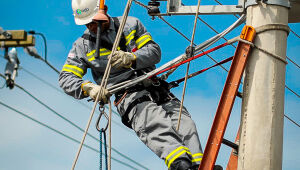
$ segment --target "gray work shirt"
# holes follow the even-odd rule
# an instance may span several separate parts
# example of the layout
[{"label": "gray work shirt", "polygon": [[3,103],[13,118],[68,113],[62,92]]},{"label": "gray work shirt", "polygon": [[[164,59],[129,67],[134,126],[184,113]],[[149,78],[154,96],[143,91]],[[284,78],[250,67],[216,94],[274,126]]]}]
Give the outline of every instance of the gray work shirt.
[{"label": "gray work shirt", "polygon": [[[80,36],[74,43],[72,48],[69,53],[65,64],[59,76],[59,83],[65,92],[77,99],[81,99],[86,97],[81,89],[81,85],[84,81],[81,79],[86,73],[88,68],[91,68],[94,81],[98,84],[100,84],[108,61],[107,57],[111,53],[111,49],[107,49],[101,46],[100,52],[100,56],[95,56],[95,42]],[[135,70],[142,70],[147,72],[155,69],[155,64],[159,62],[161,57],[161,53],[159,45],[154,42],[150,34],[139,20],[134,17],[128,17],[123,32],[126,44],[126,51],[134,53],[137,57],[135,66]],[[122,68],[120,69],[112,68],[108,81],[108,87],[115,84],[129,79],[134,78],[134,70]],[[109,42],[113,44],[116,37],[116,31],[114,20],[110,17],[110,24],[109,28],[101,33],[101,41]],[[94,38],[95,34],[91,32],[88,29],[83,33]],[[117,17],[117,18],[121,24],[122,17]]]}]

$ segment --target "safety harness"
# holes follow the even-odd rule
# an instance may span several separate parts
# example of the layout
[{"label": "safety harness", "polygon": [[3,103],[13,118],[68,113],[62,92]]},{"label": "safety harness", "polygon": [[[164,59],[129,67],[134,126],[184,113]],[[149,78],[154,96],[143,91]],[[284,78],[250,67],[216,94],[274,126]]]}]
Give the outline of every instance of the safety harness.
[{"label": "safety harness", "polygon": [[132,128],[131,123],[133,122],[129,120],[128,115],[133,108],[138,104],[148,101],[151,101],[157,104],[157,105],[161,105],[171,100],[175,99],[179,100],[170,92],[169,88],[169,84],[165,81],[158,78],[156,77],[149,80],[150,84],[146,85],[146,83],[137,85],[120,91],[115,94],[115,106],[116,106],[129,94],[140,91],[145,90],[149,92],[149,95],[144,95],[132,101],[128,106],[125,111],[123,116],[122,117],[122,123],[127,126],[127,127]]}]

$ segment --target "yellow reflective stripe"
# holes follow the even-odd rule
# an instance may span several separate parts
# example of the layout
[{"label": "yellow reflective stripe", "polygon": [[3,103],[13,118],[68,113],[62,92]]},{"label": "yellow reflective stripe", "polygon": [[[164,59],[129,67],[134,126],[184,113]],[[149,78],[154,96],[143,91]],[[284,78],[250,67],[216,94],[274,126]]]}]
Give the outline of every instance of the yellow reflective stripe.
[{"label": "yellow reflective stripe", "polygon": [[130,34],[125,37],[126,40],[130,38],[132,35],[136,33],[136,30],[134,30],[130,32]]},{"label": "yellow reflective stripe", "polygon": [[201,156],[202,158],[203,154],[204,153],[195,153],[197,154],[193,154],[192,157],[197,157]]},{"label": "yellow reflective stripe", "polygon": [[101,53],[100,52],[100,56],[105,56],[111,54],[111,51],[107,51],[109,52]]},{"label": "yellow reflective stripe", "polygon": [[63,68],[62,71],[65,71],[70,72],[81,78],[84,77],[82,75],[78,73],[74,70],[66,68]]},{"label": "yellow reflective stripe", "polygon": [[196,158],[198,159],[193,159],[192,162],[198,162],[202,160],[202,158]]},{"label": "yellow reflective stripe", "polygon": [[166,158],[165,163],[167,164],[168,159],[175,153],[183,148],[183,146],[181,146],[171,152]]},{"label": "yellow reflective stripe", "polygon": [[[101,48],[100,51],[100,56],[105,56],[111,54],[111,51],[105,48]],[[89,53],[87,53],[87,57],[88,61],[92,61],[96,59],[95,58],[93,55],[96,51],[97,50],[94,50]],[[117,48],[120,49],[120,47]]]},{"label": "yellow reflective stripe", "polygon": [[92,57],[88,59],[88,61],[92,61],[96,59],[95,58],[93,55]]},{"label": "yellow reflective stripe", "polygon": [[145,35],[141,37],[136,41],[137,47],[139,49],[143,46],[148,42],[153,39],[152,38],[150,35]]},{"label": "yellow reflective stripe", "polygon": [[145,35],[141,37],[136,40],[136,43],[138,43],[144,39],[148,37],[148,38],[152,38],[151,37],[150,35]]},{"label": "yellow reflective stripe", "polygon": [[147,39],[142,43],[140,45],[139,44],[137,48],[139,49],[145,45],[145,44],[151,40],[153,39],[149,38]]},{"label": "yellow reflective stripe", "polygon": [[168,168],[170,168],[170,166],[174,161],[176,159],[180,156],[186,152],[188,151],[184,150],[182,151],[176,155],[170,160],[168,164]]},{"label": "yellow reflective stripe", "polygon": [[91,51],[91,52],[87,54],[88,57],[92,55],[97,51],[95,50]]},{"label": "yellow reflective stripe", "polygon": [[128,45],[131,41],[133,38],[134,40],[134,35],[136,32],[136,30],[132,30],[134,31],[131,31],[131,33],[125,37],[126,41],[126,44],[124,45]]},{"label": "yellow reflective stripe", "polygon": [[67,65],[62,66],[65,68],[72,68],[82,73],[84,73],[83,69],[80,68],[75,66],[66,64]]},{"label": "yellow reflective stripe", "polygon": [[165,163],[166,165],[168,160],[171,156],[172,156],[177,152],[182,149],[189,150],[187,147],[181,146],[171,152],[166,158]]},{"label": "yellow reflective stripe", "polygon": [[134,36],[133,36],[131,37],[127,40],[127,41],[125,45],[127,45],[132,41],[130,40],[134,39]]}]

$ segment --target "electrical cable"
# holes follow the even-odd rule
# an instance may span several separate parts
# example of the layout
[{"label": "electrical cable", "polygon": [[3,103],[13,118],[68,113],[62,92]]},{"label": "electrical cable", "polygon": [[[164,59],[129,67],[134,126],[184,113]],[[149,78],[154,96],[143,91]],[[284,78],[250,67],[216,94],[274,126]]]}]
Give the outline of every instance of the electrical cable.
[{"label": "electrical cable", "polygon": [[[158,18],[159,18],[168,25],[174,30],[178,33],[188,41],[191,42],[191,40],[180,31],[172,25],[161,16],[158,16]],[[140,2],[136,0],[134,0],[134,2],[142,7],[149,9],[147,8],[149,7]],[[175,67],[173,70],[169,72],[164,75],[164,79],[165,79],[177,69]],[[206,54],[210,59],[216,63],[219,63],[208,54]],[[228,71],[224,66],[220,65],[219,65],[221,68],[228,72]],[[198,16],[198,19],[201,19],[199,20],[205,23],[203,24],[207,24],[207,23]],[[223,37],[221,38],[225,39],[227,42],[227,39]],[[232,44],[229,44],[234,47],[236,47]],[[204,52],[203,50],[200,52]],[[182,5],[184,6],[183,2]],[[192,44],[196,45],[195,43]],[[213,29],[212,26],[211,28]]]},{"label": "electrical cable", "polygon": [[[164,19],[162,17],[158,17],[163,21],[172,28],[178,33],[183,36],[186,40],[190,41],[186,36],[173,26]],[[212,30],[216,33],[218,34],[218,31],[217,31],[211,26],[209,24],[199,17],[197,18],[204,23],[206,25]],[[286,84],[285,86],[287,89],[298,97],[300,98],[300,95],[298,94],[287,86]],[[290,61],[299,68],[300,68],[300,66],[298,64],[288,57],[286,58]],[[136,0],[133,1],[135,2],[143,7],[147,7],[147,6]],[[213,58],[209,56],[209,58],[210,58],[216,63],[218,62],[213,59]],[[298,33],[297,35],[293,30],[291,30],[295,35],[299,37]],[[215,0],[215,1],[221,5],[222,5],[219,1]],[[222,68],[227,72],[229,71],[223,67]],[[224,37],[221,38],[226,39],[224,40],[229,41]],[[183,3],[182,5],[184,5]],[[237,17],[236,15],[235,17]]]},{"label": "electrical cable", "polygon": [[[216,2],[220,5],[224,5],[218,1],[219,0],[213,0]],[[236,14],[232,14],[237,18],[239,18]]]},{"label": "electrical cable", "polygon": [[[178,33],[188,41],[191,42],[191,40],[180,31],[168,22],[161,16],[157,16],[168,25],[174,30]],[[219,63],[208,54],[205,55],[207,56],[213,61],[216,63]],[[170,73],[168,73],[164,76],[166,76],[165,79],[170,75],[173,71]],[[221,65],[219,66],[228,72],[228,70],[224,67]],[[224,37],[221,38],[226,39],[224,40],[229,41]],[[233,44],[229,44],[232,45],[235,47]],[[196,45],[195,43],[192,44]],[[203,49],[202,52],[204,52]],[[199,16],[198,18],[200,18]]]},{"label": "electrical cable", "polygon": [[300,67],[297,63],[287,56],[287,59],[290,61],[296,66],[300,69]]},{"label": "electrical cable", "polygon": [[284,113],[284,117],[285,117],[291,122],[297,126],[300,127],[300,125],[293,120],[285,114]]},{"label": "electrical cable", "polygon": [[[62,90],[56,87],[50,83],[43,79],[31,72],[27,69],[23,68],[25,67],[20,67],[21,70],[25,70],[23,71],[30,75],[42,82],[50,87],[55,90],[63,94],[65,94]],[[88,109],[91,109],[91,107],[83,103],[78,100],[75,100],[75,101]],[[116,116],[120,117],[120,116],[117,112],[113,110],[113,114],[114,112]],[[121,125],[116,122],[114,123],[117,123],[120,127],[124,127],[123,128],[125,127]]]},{"label": "electrical cable", "polygon": [[[218,32],[212,27],[204,21],[199,17],[200,20],[206,25],[210,28],[215,32],[218,34]],[[286,58],[293,63],[293,64],[299,68],[300,68],[300,66],[294,61],[288,57]],[[300,38],[300,36],[294,31],[290,28],[290,30],[293,34],[299,38]],[[220,5],[224,5],[218,1],[219,0],[213,0],[216,2]],[[236,15],[234,16],[238,18]],[[227,40],[224,38],[223,38],[223,39]]]},{"label": "electrical cable", "polygon": [[38,58],[44,62],[52,69],[57,73],[59,74],[61,72],[52,65],[48,62],[47,57],[47,45],[46,36],[45,38],[44,34],[37,32],[36,32],[32,30],[27,32],[34,35],[38,35],[42,37],[44,44],[45,53],[44,56],[45,54],[44,58]]},{"label": "electrical cable", "polygon": [[[65,93],[60,89],[56,87],[50,83],[43,79],[33,73],[29,71],[23,67],[21,67],[23,71],[27,73],[35,78],[39,80],[60,93],[65,95]],[[114,120],[112,120],[112,122],[121,128],[132,134],[134,134],[134,132],[128,128],[127,128],[122,124],[121,124],[118,122]],[[72,100],[74,101],[88,109],[91,109],[91,107],[84,103],[79,100]],[[114,110],[111,111],[118,117],[120,117],[120,115]],[[106,105],[105,107],[107,108]],[[71,99],[71,96],[70,97]]]},{"label": "electrical cable", "polygon": [[[180,103],[179,114],[178,120],[177,122],[177,126],[176,130],[179,131],[181,119],[182,112],[183,106],[185,95],[187,83],[189,73],[190,63],[189,61],[186,68],[185,80],[184,78],[184,83],[182,91],[182,95]],[[194,21],[194,26],[193,28],[191,40],[189,48],[189,52],[188,52],[186,57],[190,58],[194,56],[194,40],[197,24],[198,18],[197,20],[199,13],[199,9],[201,1],[202,0],[198,0],[197,8]]]},{"label": "electrical cable", "polygon": [[[57,112],[49,106],[44,103],[40,100],[34,96],[28,91],[19,85],[15,83],[15,86],[19,88],[19,89],[23,91],[32,98],[39,103],[45,107],[53,113],[59,117],[73,126],[82,132],[84,132],[84,129],[83,129],[70,120],[65,117]],[[121,156],[128,160],[145,169],[147,169],[146,167],[142,165],[130,158],[124,154],[118,151],[117,149],[113,148],[112,149],[112,150]],[[92,135],[88,133],[87,134],[87,135],[98,142],[103,142],[101,141]],[[1,74],[0,73],[0,77],[4,78],[6,77]]]},{"label": "electrical cable", "polygon": [[[42,82],[53,89],[65,95],[65,93],[60,89],[56,87],[50,83],[36,75],[23,67],[21,67],[19,68],[28,74]],[[134,134],[132,130],[130,130],[123,125],[118,122],[114,120],[112,120],[112,122],[121,128],[132,134]],[[72,100],[74,101],[86,108],[89,109],[91,109],[91,107],[84,103],[79,100]],[[120,115],[114,110],[111,111],[118,117],[120,117]]]},{"label": "electrical cable", "polygon": [[295,32],[291,29],[290,30],[293,34],[299,38],[300,38],[300,36]]},{"label": "electrical cable", "polygon": [[[217,31],[211,26],[199,17],[198,19],[200,19],[200,21],[201,21],[206,25],[212,30],[216,33],[218,34],[218,31]],[[300,66],[294,61],[287,56],[287,59],[293,63],[293,64],[299,68],[300,68]],[[299,97],[300,97],[300,95],[298,94],[287,86],[286,84],[285,87],[294,94]],[[295,33],[295,32],[291,30],[296,36],[300,36],[299,35]],[[222,5],[218,0],[214,0],[221,5]],[[228,70],[227,70],[223,67],[222,67],[224,70],[228,72]],[[224,36],[223,39],[227,40],[228,41]],[[214,60],[213,58],[210,59]]]},{"label": "electrical cable", "polygon": [[[76,138],[71,137],[64,133],[46,124],[41,122],[36,119],[35,119],[20,111],[12,107],[7,105],[0,101],[0,105],[1,105],[21,115],[22,116],[27,118],[42,126],[47,128],[64,137],[67,138],[72,141],[76,143],[80,143],[81,142],[75,139]],[[124,165],[130,168],[138,170],[137,168],[130,165],[122,161],[112,157],[112,159],[119,163]],[[85,147],[90,149],[98,153],[101,153],[98,150],[86,144],[84,144]]]},{"label": "electrical cable", "polygon": [[300,98],[300,95],[298,94],[287,86],[286,84],[285,86],[287,89],[298,97]]}]

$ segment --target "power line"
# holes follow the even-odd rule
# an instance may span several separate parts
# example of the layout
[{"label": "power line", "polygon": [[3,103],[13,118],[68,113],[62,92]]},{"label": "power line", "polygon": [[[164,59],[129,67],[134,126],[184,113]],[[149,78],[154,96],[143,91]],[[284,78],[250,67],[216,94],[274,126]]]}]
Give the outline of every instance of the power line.
[{"label": "power line", "polygon": [[[83,129],[70,120],[65,117],[57,112],[49,106],[44,103],[40,100],[34,96],[28,91],[19,85],[17,84],[14,85],[23,91],[28,95],[34,99],[36,101],[45,107],[53,113],[70,124],[82,132],[84,132],[84,129]],[[113,152],[114,151],[121,156],[128,160],[145,169],[147,169],[146,167],[135,161],[124,154],[120,152],[116,149],[112,148]],[[101,141],[89,133],[87,133],[88,136],[99,142],[103,142]],[[5,78],[1,73],[0,75],[1,77]]]},{"label": "power line", "polygon": [[[25,117],[39,124],[40,125],[45,127],[49,129],[62,136],[63,136],[76,143],[80,143],[81,142],[75,139],[76,138],[71,137],[64,133],[44,123],[42,123],[42,122],[35,119],[20,111],[12,107],[5,104],[0,101],[0,105],[2,105],[7,108],[23,116],[24,117]],[[130,168],[132,168],[138,170],[138,169],[124,162],[112,157],[113,160]],[[90,149],[98,153],[101,153],[98,150],[86,144],[83,144],[85,147]]]},{"label": "power line", "polygon": [[293,120],[285,114],[284,116],[291,122],[297,126],[300,127],[300,125]]},{"label": "power line", "polygon": [[285,86],[287,89],[298,97],[300,98],[300,95],[298,94],[287,86],[286,84]]},{"label": "power line", "polygon": [[[47,81],[43,79],[35,74],[31,72],[27,69],[23,68],[25,67],[20,67],[22,70],[35,78],[47,85],[53,89],[65,95],[65,93],[60,89],[56,87]],[[78,100],[75,100],[76,102],[89,109],[92,109],[89,106],[83,103]],[[114,114],[118,116],[119,117],[121,116],[116,112],[117,111],[112,110]]]},{"label": "power line", "polygon": [[[190,41],[185,35],[169,23],[166,20],[162,19],[165,23],[166,23],[173,29],[181,35],[187,40]],[[198,17],[198,19],[199,19],[206,25],[211,29],[218,34],[218,31],[217,31],[211,26],[203,20],[202,19]],[[286,88],[294,94],[299,97],[300,97],[300,95],[298,94],[286,85],[285,86]],[[211,57],[212,56],[207,55],[210,59],[216,63],[218,62]],[[138,0],[134,0],[134,2],[138,2],[139,3],[137,4],[142,6],[142,7],[147,6],[145,5],[143,6],[141,5],[143,3],[136,1]],[[223,68],[223,71],[224,69],[227,73],[229,71],[221,65],[219,66]],[[290,60],[297,66],[299,67],[299,65],[298,65],[289,58],[288,59]],[[219,1],[215,0],[215,1],[221,5],[222,5]],[[228,41],[225,37],[224,39],[227,41]],[[160,17],[159,17],[160,19],[162,18]],[[182,5],[184,5],[183,3]]]},{"label": "power line", "polygon": [[[35,78],[47,85],[53,89],[65,95],[65,93],[60,89],[56,87],[47,81],[45,80],[33,73],[23,67],[21,67],[22,70],[30,75]],[[114,120],[111,121],[121,128],[132,134],[134,134],[133,131],[130,130],[123,125],[118,122]],[[91,109],[91,107],[90,107],[86,104],[78,100],[73,100],[76,102],[88,109]],[[113,113],[119,117],[121,116],[114,110],[112,110]],[[106,105],[105,107],[107,107]]]},{"label": "power line", "polygon": [[[199,17],[198,19],[201,20],[201,21],[215,32],[218,34],[218,32],[212,27],[204,21]],[[300,68],[300,66],[294,61],[288,57],[286,58],[293,63],[293,64],[299,68]],[[290,30],[293,34],[299,38],[300,38],[300,36],[290,28]],[[216,2],[220,5],[224,5],[218,1],[219,0],[213,0]],[[237,18],[238,18],[235,14],[234,16]],[[226,38],[224,37],[222,38],[226,40]],[[231,45],[233,46],[232,43]]]},{"label": "power line", "polygon": [[296,66],[300,69],[300,66],[294,61],[287,56],[287,59],[290,61]]},{"label": "power line", "polygon": [[295,32],[291,29],[290,30],[293,34],[299,38],[300,38],[300,36]]}]

